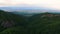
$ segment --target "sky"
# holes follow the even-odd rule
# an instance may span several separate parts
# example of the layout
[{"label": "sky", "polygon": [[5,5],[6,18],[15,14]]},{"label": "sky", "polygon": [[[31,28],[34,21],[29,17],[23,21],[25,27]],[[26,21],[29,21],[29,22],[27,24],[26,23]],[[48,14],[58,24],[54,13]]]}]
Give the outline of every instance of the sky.
[{"label": "sky", "polygon": [[36,6],[40,7],[51,8],[55,9],[60,10],[60,0],[0,0],[0,7],[2,7],[9,6],[7,7],[12,6],[24,6],[22,5],[29,6]]}]

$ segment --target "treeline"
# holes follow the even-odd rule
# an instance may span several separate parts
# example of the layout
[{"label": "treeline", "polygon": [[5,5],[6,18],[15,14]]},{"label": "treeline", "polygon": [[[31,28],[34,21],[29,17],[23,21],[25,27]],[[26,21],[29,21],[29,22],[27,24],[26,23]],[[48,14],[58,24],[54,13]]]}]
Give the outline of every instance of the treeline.
[{"label": "treeline", "polygon": [[[60,16],[57,16],[49,17],[50,14],[53,15],[53,14],[49,13],[45,13],[39,14],[34,15],[26,20],[26,17],[25,17],[21,15],[17,15],[9,12],[5,12],[2,10],[0,10],[0,34],[60,34]],[[48,16],[47,17],[47,15],[48,15]]]}]

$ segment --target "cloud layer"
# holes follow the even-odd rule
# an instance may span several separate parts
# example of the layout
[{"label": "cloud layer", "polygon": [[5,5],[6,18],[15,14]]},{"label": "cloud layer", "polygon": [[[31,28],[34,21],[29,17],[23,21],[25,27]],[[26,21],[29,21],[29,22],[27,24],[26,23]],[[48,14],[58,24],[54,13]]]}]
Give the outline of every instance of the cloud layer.
[{"label": "cloud layer", "polygon": [[0,6],[13,6],[20,5],[24,5],[29,6],[27,5],[32,6],[36,6],[43,7],[56,9],[60,10],[60,0],[0,0]]}]

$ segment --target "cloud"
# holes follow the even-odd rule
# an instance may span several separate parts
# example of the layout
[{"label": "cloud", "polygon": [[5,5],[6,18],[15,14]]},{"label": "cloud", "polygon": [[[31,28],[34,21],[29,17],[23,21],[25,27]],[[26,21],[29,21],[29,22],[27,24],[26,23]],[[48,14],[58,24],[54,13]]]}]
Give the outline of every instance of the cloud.
[{"label": "cloud", "polygon": [[21,5],[25,5],[36,6],[49,8],[58,9],[60,10],[60,0],[0,0],[0,6],[12,6]]}]

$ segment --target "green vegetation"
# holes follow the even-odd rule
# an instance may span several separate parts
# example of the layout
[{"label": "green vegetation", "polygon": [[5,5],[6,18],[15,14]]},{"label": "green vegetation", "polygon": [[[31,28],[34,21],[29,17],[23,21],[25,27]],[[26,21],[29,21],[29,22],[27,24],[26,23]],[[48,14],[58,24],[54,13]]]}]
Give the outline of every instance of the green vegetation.
[{"label": "green vegetation", "polygon": [[24,27],[18,26],[16,27],[9,28],[1,32],[1,34],[27,34],[27,31]]},{"label": "green vegetation", "polygon": [[29,17],[29,18],[21,15],[17,15],[9,12],[5,12],[2,10],[0,10],[0,34],[60,34],[60,14],[54,14],[46,12],[47,13],[36,14],[31,17]]}]

